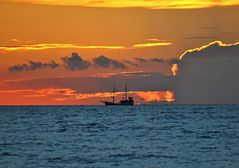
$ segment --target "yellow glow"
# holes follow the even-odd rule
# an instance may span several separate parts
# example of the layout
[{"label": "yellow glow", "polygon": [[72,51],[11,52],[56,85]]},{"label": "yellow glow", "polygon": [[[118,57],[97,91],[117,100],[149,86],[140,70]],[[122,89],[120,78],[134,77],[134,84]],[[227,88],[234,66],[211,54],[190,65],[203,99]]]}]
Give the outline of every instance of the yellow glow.
[{"label": "yellow glow", "polygon": [[126,7],[141,7],[157,9],[174,8],[204,8],[216,6],[222,6],[237,5],[239,4],[239,0],[94,0],[96,1],[88,0],[10,0],[8,1],[19,2],[23,2],[39,4],[56,5],[78,6],[95,7],[109,7],[113,8]]},{"label": "yellow glow", "polygon": [[[73,89],[67,88],[47,88],[37,90],[39,89],[9,90],[0,90],[0,96],[6,95],[10,96],[11,95],[21,95],[22,99],[26,99],[30,100],[34,103],[34,99],[39,98],[48,99],[54,102],[59,102],[70,101],[86,99],[99,98],[109,98],[112,96],[112,92],[108,92],[88,93],[80,93]],[[163,101],[172,102],[175,100],[173,91],[132,91],[127,93],[134,96],[137,101],[138,97],[140,99],[142,103],[156,101]],[[116,92],[116,96],[122,96],[126,93],[122,92]]]},{"label": "yellow glow", "polygon": [[196,51],[200,51],[212,45],[217,44],[222,47],[232,46],[239,45],[239,42],[236,42],[232,44],[225,44],[221,41],[212,41],[214,42],[210,42],[209,44],[201,46],[202,47],[186,50],[180,57],[181,60],[187,53],[190,53]]},{"label": "yellow glow", "polygon": [[148,92],[141,91],[137,91],[139,92],[134,92],[137,96],[141,98],[146,102],[158,101],[162,101],[173,102],[175,100],[174,97],[174,93],[171,91],[146,91]]},{"label": "yellow glow", "polygon": [[150,47],[161,46],[165,46],[172,45],[172,43],[166,42],[158,42],[156,43],[150,43],[136,44],[132,46],[137,47]]},{"label": "yellow glow", "polygon": [[112,73],[100,74],[96,76],[93,77],[104,78],[108,78],[116,76],[125,77],[130,77],[135,75],[136,74],[140,75],[141,76],[149,76],[151,75],[146,73],[148,72],[142,71],[125,71],[127,72]]},{"label": "yellow glow", "polygon": [[74,49],[72,48],[81,49],[121,49],[125,47],[123,46],[109,46],[105,45],[99,46],[92,45],[88,46],[84,45],[68,44],[34,44],[32,45],[11,46],[4,46],[0,47],[0,50],[6,51],[10,51],[27,50],[37,50],[54,49]]},{"label": "yellow glow", "polygon": [[177,64],[173,64],[171,69],[172,73],[174,76],[177,75],[178,69],[178,65]]},{"label": "yellow glow", "polygon": [[[166,42],[151,42],[153,43],[149,43],[135,44],[131,46],[115,45],[87,45],[69,44],[58,44],[60,43],[52,44],[28,44],[13,46],[0,46],[0,50],[8,52],[15,51],[24,50],[28,51],[29,50],[37,50],[56,49],[132,49],[142,47],[148,47],[163,46],[172,45],[172,43]],[[10,41],[17,42],[23,42],[17,39],[13,39]]]}]

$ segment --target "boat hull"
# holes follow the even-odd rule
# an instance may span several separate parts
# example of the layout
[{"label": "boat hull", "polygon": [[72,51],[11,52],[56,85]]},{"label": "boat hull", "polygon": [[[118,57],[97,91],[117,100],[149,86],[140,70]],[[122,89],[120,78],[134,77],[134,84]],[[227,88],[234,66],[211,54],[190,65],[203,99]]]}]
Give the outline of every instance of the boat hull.
[{"label": "boat hull", "polygon": [[126,103],[120,103],[106,102],[107,101],[103,102],[106,106],[132,106],[135,104],[130,102]]}]

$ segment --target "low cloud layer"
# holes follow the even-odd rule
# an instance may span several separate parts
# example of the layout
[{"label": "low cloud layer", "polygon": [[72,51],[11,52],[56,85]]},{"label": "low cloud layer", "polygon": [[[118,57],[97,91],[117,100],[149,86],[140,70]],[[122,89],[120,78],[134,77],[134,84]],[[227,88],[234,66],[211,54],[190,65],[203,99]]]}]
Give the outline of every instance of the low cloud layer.
[{"label": "low cloud layer", "polygon": [[114,60],[105,56],[102,55],[102,56],[97,57],[93,59],[93,62],[96,66],[104,68],[108,68],[119,69],[126,69],[126,65],[123,63],[116,60]]},{"label": "low cloud layer", "polygon": [[15,72],[28,71],[33,71],[41,69],[54,69],[59,67],[60,65],[53,61],[49,62],[50,63],[37,62],[33,61],[29,61],[29,62],[24,64],[20,64],[14,65],[8,68],[10,69],[7,69],[11,72]]},{"label": "low cloud layer", "polygon": [[[99,102],[103,100],[110,100],[111,95],[112,97],[112,92],[103,92],[87,93],[83,93],[73,89],[69,88],[65,88],[49,87],[49,88],[30,89],[26,89],[0,90],[0,96],[1,100],[0,105],[32,105],[33,102],[37,102],[36,105],[55,105],[64,103],[68,102],[68,104],[77,105],[81,104],[85,105],[86,104],[93,105],[90,103],[94,102],[96,104],[103,104]],[[133,92],[128,92],[129,96],[133,96],[136,104],[149,104],[161,101],[166,102],[170,102],[174,100],[174,96],[173,92],[167,91],[135,91]],[[120,100],[124,96],[125,92],[116,92],[116,100]],[[8,96],[8,99],[4,98]],[[87,100],[91,99],[91,101]]]},{"label": "low cloud layer", "polygon": [[143,72],[132,72],[114,73],[106,74],[101,76],[93,77],[77,77],[71,78],[67,77],[57,78],[47,78],[27,80],[11,81],[6,81],[0,84],[0,89],[27,89],[32,88],[30,89],[48,88],[53,86],[57,86],[61,88],[70,88],[76,90],[78,90],[83,93],[107,92],[111,91],[114,84],[115,83],[118,90],[123,91],[126,82],[130,83],[128,84],[129,91],[159,91],[172,90],[174,86],[172,86],[175,82],[173,77],[171,76],[153,72]]},{"label": "low cloud layer", "polygon": [[[126,69],[127,67],[124,63],[105,56],[102,56],[96,57],[90,61],[85,60],[77,53],[72,53],[72,55],[70,56],[65,56],[61,58],[62,62],[62,64],[59,64],[54,61],[48,62],[50,63],[45,63],[38,61],[28,61],[28,63],[18,64],[12,66],[8,68],[9,72],[13,72],[32,71],[44,69],[55,69],[61,66],[63,66],[66,70],[75,71],[84,70],[89,68],[92,67],[109,68],[114,69]],[[134,65],[132,62],[131,65]],[[130,63],[129,60],[128,63]]]}]

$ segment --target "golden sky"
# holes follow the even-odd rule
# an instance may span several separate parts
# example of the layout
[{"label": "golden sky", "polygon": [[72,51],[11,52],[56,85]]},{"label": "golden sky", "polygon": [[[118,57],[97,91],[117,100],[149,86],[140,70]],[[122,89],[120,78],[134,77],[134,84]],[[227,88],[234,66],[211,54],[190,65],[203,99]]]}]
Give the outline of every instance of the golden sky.
[{"label": "golden sky", "polygon": [[[150,96],[157,101],[174,99],[174,96],[168,96],[174,94],[170,87],[157,88],[162,85],[155,81],[157,75],[163,78],[177,75],[178,65],[172,61],[191,51],[195,51],[216,41],[221,41],[227,44],[234,44],[239,41],[239,20],[234,18],[239,18],[239,0],[169,0],[70,0],[2,0],[0,4],[0,21],[1,25],[0,34],[0,98],[9,97],[4,100],[0,104],[45,104],[46,100],[52,104],[98,104],[100,99],[104,98],[111,89],[114,82],[123,84],[131,79],[134,83],[138,76],[144,77],[153,76],[149,80],[152,84],[148,84],[149,88],[142,84],[136,89],[132,86],[132,93],[141,101],[151,101]],[[57,91],[45,94],[47,100],[39,91]],[[82,93],[87,87],[95,88],[87,93]],[[65,99],[71,97],[74,91],[74,100]],[[79,85],[84,78],[87,82]],[[106,82],[108,88],[102,89]],[[73,79],[77,80],[77,84],[72,83]],[[45,81],[58,81],[62,81],[50,83]],[[107,74],[114,74],[110,78]],[[74,53],[79,54],[73,58]],[[74,61],[79,62],[76,66]]]}]

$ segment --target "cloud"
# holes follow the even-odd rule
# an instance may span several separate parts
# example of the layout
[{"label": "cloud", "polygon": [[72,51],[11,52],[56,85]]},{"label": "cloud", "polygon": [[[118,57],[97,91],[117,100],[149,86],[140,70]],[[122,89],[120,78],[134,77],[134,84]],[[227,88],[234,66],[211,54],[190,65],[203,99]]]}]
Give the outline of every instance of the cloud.
[{"label": "cloud", "polygon": [[129,84],[129,91],[159,91],[172,90],[172,86],[175,82],[173,77],[170,75],[165,75],[155,72],[134,71],[132,72],[127,72],[115,73],[103,74],[98,76],[92,77],[73,77],[51,78],[47,78],[27,80],[21,80],[5,81],[0,84],[0,89],[9,89],[7,90],[16,89],[22,89],[20,90],[29,89],[36,89],[47,88],[51,87],[56,86],[63,88],[71,88],[79,91],[83,93],[110,92],[115,82],[117,88],[122,91],[127,81]]},{"label": "cloud", "polygon": [[[26,105],[33,104],[78,104],[85,100],[95,100],[94,102],[97,104],[101,104],[99,100],[110,100],[111,96],[112,96],[112,92],[103,92],[87,93],[83,93],[77,90],[69,88],[49,87],[48,88],[34,89],[28,89],[22,90],[18,89],[6,90],[0,90],[0,98],[5,100],[0,102],[0,105],[14,105],[21,104],[19,105],[26,104]],[[142,104],[156,102],[161,102],[163,101],[170,102],[174,101],[174,96],[173,92],[169,91],[133,91],[128,93],[129,95],[134,97],[136,104]],[[119,101],[123,97],[125,93],[120,91],[116,93],[116,101]],[[7,95],[8,99],[4,99]]]},{"label": "cloud", "polygon": [[134,44],[133,47],[149,47],[164,46],[168,46],[173,44],[169,42],[152,42],[150,43],[144,43],[138,44]]},{"label": "cloud", "polygon": [[47,63],[38,62],[32,61],[27,62],[29,63],[24,64],[20,64],[14,65],[8,68],[9,71],[12,72],[30,71],[34,70],[35,72],[35,70],[46,69],[55,69],[59,67],[60,65],[53,61],[51,61]]},{"label": "cloud", "polygon": [[[213,55],[213,56],[211,55],[210,58],[213,57],[227,57],[227,53],[228,51],[231,52],[230,50],[233,48],[228,48],[226,47],[237,46],[232,49],[237,49],[239,44],[239,42],[237,42],[233,44],[224,44],[223,42],[219,41],[214,41],[206,45],[204,45],[200,47],[192,49],[190,49],[184,52],[180,57],[180,59],[183,59],[183,57],[187,57],[189,54],[191,58],[194,57],[198,57],[200,53],[201,54],[208,54],[207,52],[211,52],[209,54],[219,54],[221,56]],[[222,51],[223,53],[218,52],[218,50]],[[213,53],[214,52],[216,53]]]},{"label": "cloud", "polygon": [[97,77],[104,78],[119,77],[143,77],[150,76],[159,75],[159,76],[163,74],[157,72],[153,72],[137,71],[125,71],[127,72],[111,73],[101,74],[97,75]]},{"label": "cloud", "polygon": [[180,62],[181,61],[177,58],[164,59],[162,58],[153,58],[149,59],[141,58],[134,58],[134,60],[135,60],[142,64],[147,63],[155,63],[168,64],[170,65],[175,64]]},{"label": "cloud", "polygon": [[138,91],[140,92],[135,92],[135,94],[145,102],[149,103],[153,103],[165,101],[168,102],[173,102],[175,100],[174,97],[174,93],[171,91],[154,91],[142,92]]},{"label": "cloud", "polygon": [[126,60],[124,60],[122,61],[132,66],[136,67],[140,66],[139,65],[133,62]]},{"label": "cloud", "polygon": [[239,90],[239,55],[238,57],[239,49],[239,42],[232,44],[225,44],[220,41],[215,41],[203,46],[197,48],[188,50],[183,53],[180,57],[181,59],[178,65],[179,69],[178,74],[175,76],[176,80],[176,84],[174,89],[176,96],[176,101],[179,103],[203,103],[212,104],[216,103],[221,104],[228,104],[239,103],[239,95],[237,91]]},{"label": "cloud", "polygon": [[142,58],[133,58],[140,63],[146,63],[148,61],[146,59]]},{"label": "cloud", "polygon": [[172,58],[165,61],[170,65],[176,64],[180,63],[180,59],[178,58]]},{"label": "cloud", "polygon": [[15,51],[23,51],[21,50],[27,51],[38,50],[55,49],[121,49],[125,48],[124,46],[108,45],[84,45],[74,44],[70,44],[64,43],[66,44],[31,44],[27,45],[9,46],[0,46],[0,50],[8,52]]},{"label": "cloud", "polygon": [[123,63],[116,60],[114,60],[105,56],[101,55],[101,56],[94,58],[93,61],[94,64],[99,67],[106,68],[121,69],[126,69],[126,65]]},{"label": "cloud", "polygon": [[178,64],[172,64],[171,71],[173,76],[176,76],[178,72]]},{"label": "cloud", "polygon": [[[125,64],[119,61],[103,56],[95,57],[92,61],[87,61],[85,60],[76,53],[72,53],[72,54],[70,57],[66,56],[61,58],[63,65],[61,65],[53,61],[49,62],[50,63],[45,63],[34,61],[30,61],[27,63],[14,65],[8,68],[9,71],[12,72],[30,71],[34,70],[45,69],[55,69],[61,66],[63,66],[68,70],[72,70],[70,71],[89,69],[87,68],[93,67],[93,65],[103,68],[121,69],[125,69],[127,68]],[[126,63],[136,66],[137,64],[132,63],[129,61]]]},{"label": "cloud", "polygon": [[153,58],[149,61],[159,63],[164,63],[166,61],[164,59],[160,58]]},{"label": "cloud", "polygon": [[[31,41],[24,41],[14,38],[16,39],[10,39],[11,42],[16,43],[16,41],[18,45],[12,45],[4,46],[0,46],[0,51],[6,52],[21,51],[31,51],[38,50],[57,49],[135,49],[145,47],[150,47],[163,46],[172,45],[172,43],[158,40],[159,39],[146,39],[146,41],[151,41],[150,43],[134,44],[128,45],[130,46],[120,45],[85,45],[66,43],[45,43],[29,44],[37,42],[35,40]],[[21,44],[22,42],[22,46]]]},{"label": "cloud", "polygon": [[166,42],[165,40],[161,40],[156,38],[151,38],[149,39],[145,39],[145,42],[143,43],[134,44],[130,47],[128,48],[138,48],[153,47],[168,46],[174,44],[170,42]]},{"label": "cloud", "polygon": [[89,68],[91,64],[88,62],[82,59],[78,54],[79,53],[71,53],[73,54],[69,57],[65,56],[66,57],[62,57],[62,60],[64,65],[66,69],[73,71],[78,70],[83,70]]}]

